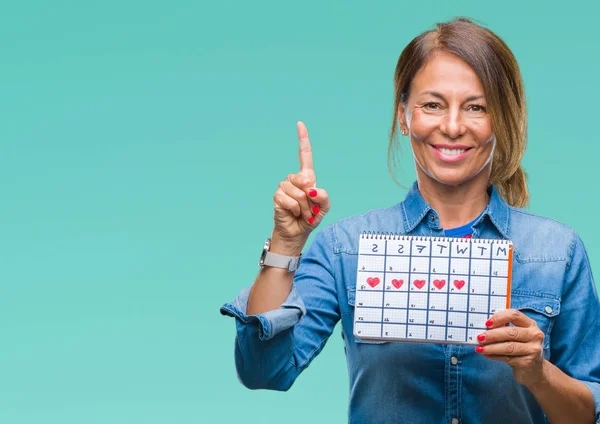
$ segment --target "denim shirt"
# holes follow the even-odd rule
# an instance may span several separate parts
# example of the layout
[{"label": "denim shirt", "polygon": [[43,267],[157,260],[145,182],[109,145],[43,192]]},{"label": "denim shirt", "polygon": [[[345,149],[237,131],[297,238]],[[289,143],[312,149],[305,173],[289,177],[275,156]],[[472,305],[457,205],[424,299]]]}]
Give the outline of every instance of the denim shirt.
[{"label": "denim shirt", "polygon": [[[252,316],[245,315],[250,286],[243,290],[233,301],[222,306],[220,312],[236,318],[235,363],[239,381],[250,389],[288,390],[298,376],[321,351],[340,319],[349,373],[350,393],[348,423],[476,424],[493,423],[546,423],[546,417],[530,391],[515,381],[512,370],[507,364],[485,358],[468,345],[406,343],[359,340],[353,336],[353,326],[359,238],[363,231],[430,236],[444,236],[438,215],[422,197],[415,183],[403,202],[389,208],[371,210],[362,215],[340,220],[320,230],[303,255],[288,297],[279,309]],[[511,307],[520,310],[533,319],[544,333],[543,356],[568,375],[583,382],[594,397],[596,423],[600,423],[600,306],[585,248],[575,231],[554,220],[538,216],[508,205],[491,185],[489,204],[473,225],[473,238],[511,239],[514,243]]]}]

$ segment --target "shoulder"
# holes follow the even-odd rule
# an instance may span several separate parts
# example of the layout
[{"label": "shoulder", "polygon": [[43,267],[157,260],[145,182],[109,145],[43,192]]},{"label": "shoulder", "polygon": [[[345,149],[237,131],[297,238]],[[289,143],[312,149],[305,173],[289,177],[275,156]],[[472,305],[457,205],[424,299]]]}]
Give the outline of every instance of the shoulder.
[{"label": "shoulder", "polygon": [[402,203],[399,203],[390,207],[371,209],[361,214],[353,215],[340,219],[328,225],[323,230],[327,238],[331,237],[334,253],[341,253],[358,254],[358,241],[361,234],[366,232],[375,233],[401,233],[404,231]]},{"label": "shoulder", "polygon": [[520,208],[509,206],[510,214],[510,237],[514,244],[517,259],[522,262],[568,261],[579,237],[573,228],[557,220],[532,213]]}]

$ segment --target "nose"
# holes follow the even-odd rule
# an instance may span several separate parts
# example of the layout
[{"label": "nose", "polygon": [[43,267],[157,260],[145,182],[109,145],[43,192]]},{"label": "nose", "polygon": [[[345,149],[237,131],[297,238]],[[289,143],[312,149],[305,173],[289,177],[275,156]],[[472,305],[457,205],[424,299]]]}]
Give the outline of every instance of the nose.
[{"label": "nose", "polygon": [[466,127],[462,119],[460,111],[456,108],[452,108],[447,114],[445,114],[440,126],[440,131],[450,138],[454,139],[459,137],[463,135],[466,131]]}]

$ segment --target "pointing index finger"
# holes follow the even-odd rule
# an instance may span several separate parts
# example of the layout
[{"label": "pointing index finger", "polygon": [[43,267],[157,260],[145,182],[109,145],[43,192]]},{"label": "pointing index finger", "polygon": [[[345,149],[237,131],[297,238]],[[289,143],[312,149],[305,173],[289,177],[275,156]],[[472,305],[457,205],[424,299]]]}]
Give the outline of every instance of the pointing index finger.
[{"label": "pointing index finger", "polygon": [[491,317],[492,325],[487,328],[495,328],[512,323],[514,325],[520,327],[530,327],[536,322],[520,311],[516,309],[509,309],[498,312]]},{"label": "pointing index finger", "polygon": [[311,144],[309,138],[307,129],[304,123],[299,120],[297,124],[297,128],[299,143],[299,151],[300,171],[314,171],[313,164],[312,151]]}]

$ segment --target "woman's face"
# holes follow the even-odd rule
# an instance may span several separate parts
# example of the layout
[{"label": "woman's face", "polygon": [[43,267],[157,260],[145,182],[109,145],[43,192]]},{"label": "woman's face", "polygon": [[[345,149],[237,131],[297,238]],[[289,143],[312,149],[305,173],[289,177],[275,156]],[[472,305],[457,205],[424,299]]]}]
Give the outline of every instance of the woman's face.
[{"label": "woman's face", "polygon": [[431,179],[445,185],[458,186],[476,181],[487,182],[491,171],[492,158],[495,145],[495,139],[481,81],[469,65],[457,56],[444,52],[436,52],[429,59],[424,67],[418,71],[412,82],[408,99],[405,105],[401,105],[398,112],[401,127],[408,130],[420,182],[424,179]]}]

